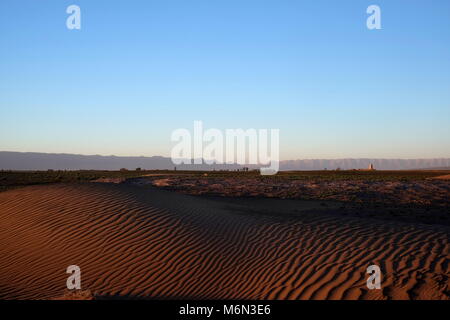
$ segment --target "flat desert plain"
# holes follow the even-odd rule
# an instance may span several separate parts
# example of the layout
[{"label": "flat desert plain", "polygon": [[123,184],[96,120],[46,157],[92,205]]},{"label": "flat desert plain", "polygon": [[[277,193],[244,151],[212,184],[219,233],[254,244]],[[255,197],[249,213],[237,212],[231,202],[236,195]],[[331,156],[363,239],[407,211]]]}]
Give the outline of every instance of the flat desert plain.
[{"label": "flat desert plain", "polygon": [[[97,299],[349,299],[449,299],[450,226],[444,219],[442,223],[426,223],[409,219],[385,219],[368,215],[342,214],[340,201],[285,199],[261,197],[227,197],[192,195],[155,187],[153,177],[147,183],[140,180],[118,183],[62,183],[26,186],[0,192],[0,299],[53,299],[65,296],[67,276],[66,268],[71,265],[80,266],[82,290],[87,290]],[[366,283],[369,276],[365,270],[374,263],[381,268],[381,290],[369,290]]]}]

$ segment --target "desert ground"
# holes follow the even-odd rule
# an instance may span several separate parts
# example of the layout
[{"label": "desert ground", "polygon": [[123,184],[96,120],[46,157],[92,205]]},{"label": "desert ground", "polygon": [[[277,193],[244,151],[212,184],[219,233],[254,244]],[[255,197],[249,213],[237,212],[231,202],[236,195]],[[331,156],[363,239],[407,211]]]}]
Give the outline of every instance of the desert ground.
[{"label": "desert ground", "polygon": [[[89,291],[95,299],[408,299],[450,299],[450,205],[450,180],[440,178],[449,172],[396,172],[284,173],[272,178],[261,177],[253,173],[202,173],[124,172],[120,173],[74,172],[20,173],[5,172],[0,174],[3,190],[0,194],[0,299],[59,299],[66,293],[66,267],[77,264],[81,269],[82,290]],[[382,269],[382,290],[368,290],[366,268],[374,263]]]}]

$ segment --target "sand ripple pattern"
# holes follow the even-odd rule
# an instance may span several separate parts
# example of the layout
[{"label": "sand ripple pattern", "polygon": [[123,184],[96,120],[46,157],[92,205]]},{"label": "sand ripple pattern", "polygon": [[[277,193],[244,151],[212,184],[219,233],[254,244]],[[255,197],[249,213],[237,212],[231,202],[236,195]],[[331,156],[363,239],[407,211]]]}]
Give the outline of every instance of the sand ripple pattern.
[{"label": "sand ripple pattern", "polygon": [[[45,299],[61,296],[65,289],[67,266],[74,264],[82,267],[82,289],[88,289],[102,297],[147,298],[236,299],[449,299],[450,228],[445,226],[399,223],[307,213],[294,216],[260,213],[237,204],[133,186],[101,184],[70,184],[64,185],[35,186],[0,193],[0,299]],[[383,271],[382,290],[367,290],[365,269],[372,264],[378,264]]]}]

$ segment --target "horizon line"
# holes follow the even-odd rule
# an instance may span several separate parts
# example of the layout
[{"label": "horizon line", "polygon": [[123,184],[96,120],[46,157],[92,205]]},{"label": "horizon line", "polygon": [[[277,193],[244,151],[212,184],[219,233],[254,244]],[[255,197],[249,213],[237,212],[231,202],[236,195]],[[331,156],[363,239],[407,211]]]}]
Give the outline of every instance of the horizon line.
[{"label": "horizon line", "polygon": [[[127,155],[116,155],[112,154],[108,155],[102,154],[85,154],[77,153],[57,152],[23,151],[16,151],[0,150],[0,153],[10,153],[35,154],[58,155],[70,155],[74,156],[97,157],[106,157],[129,158],[164,158],[171,159],[170,156],[155,155],[149,156],[141,155],[137,156]],[[418,158],[381,158],[359,157],[353,157],[331,158],[303,158],[291,159],[279,160],[279,162],[294,161],[317,160],[432,160],[441,159],[450,160],[450,156],[446,157],[440,157]],[[200,159],[201,158],[185,158],[188,160]],[[206,160],[204,158],[201,159]]]}]

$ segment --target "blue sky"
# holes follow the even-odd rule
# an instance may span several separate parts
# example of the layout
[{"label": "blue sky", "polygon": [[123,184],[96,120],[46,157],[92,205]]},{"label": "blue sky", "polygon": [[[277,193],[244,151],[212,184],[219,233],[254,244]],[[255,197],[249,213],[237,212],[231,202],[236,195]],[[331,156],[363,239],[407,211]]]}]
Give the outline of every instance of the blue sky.
[{"label": "blue sky", "polygon": [[[314,158],[419,158],[450,157],[450,0],[335,1],[311,0],[178,0],[127,1],[77,0],[1,0],[0,8],[0,150],[116,155],[170,155],[170,133],[177,128],[192,129],[194,120],[203,120],[205,128],[280,128],[281,159]],[[381,7],[382,30],[366,29],[367,7],[373,3]],[[81,30],[68,30],[66,9],[71,3],[81,7]]]}]

